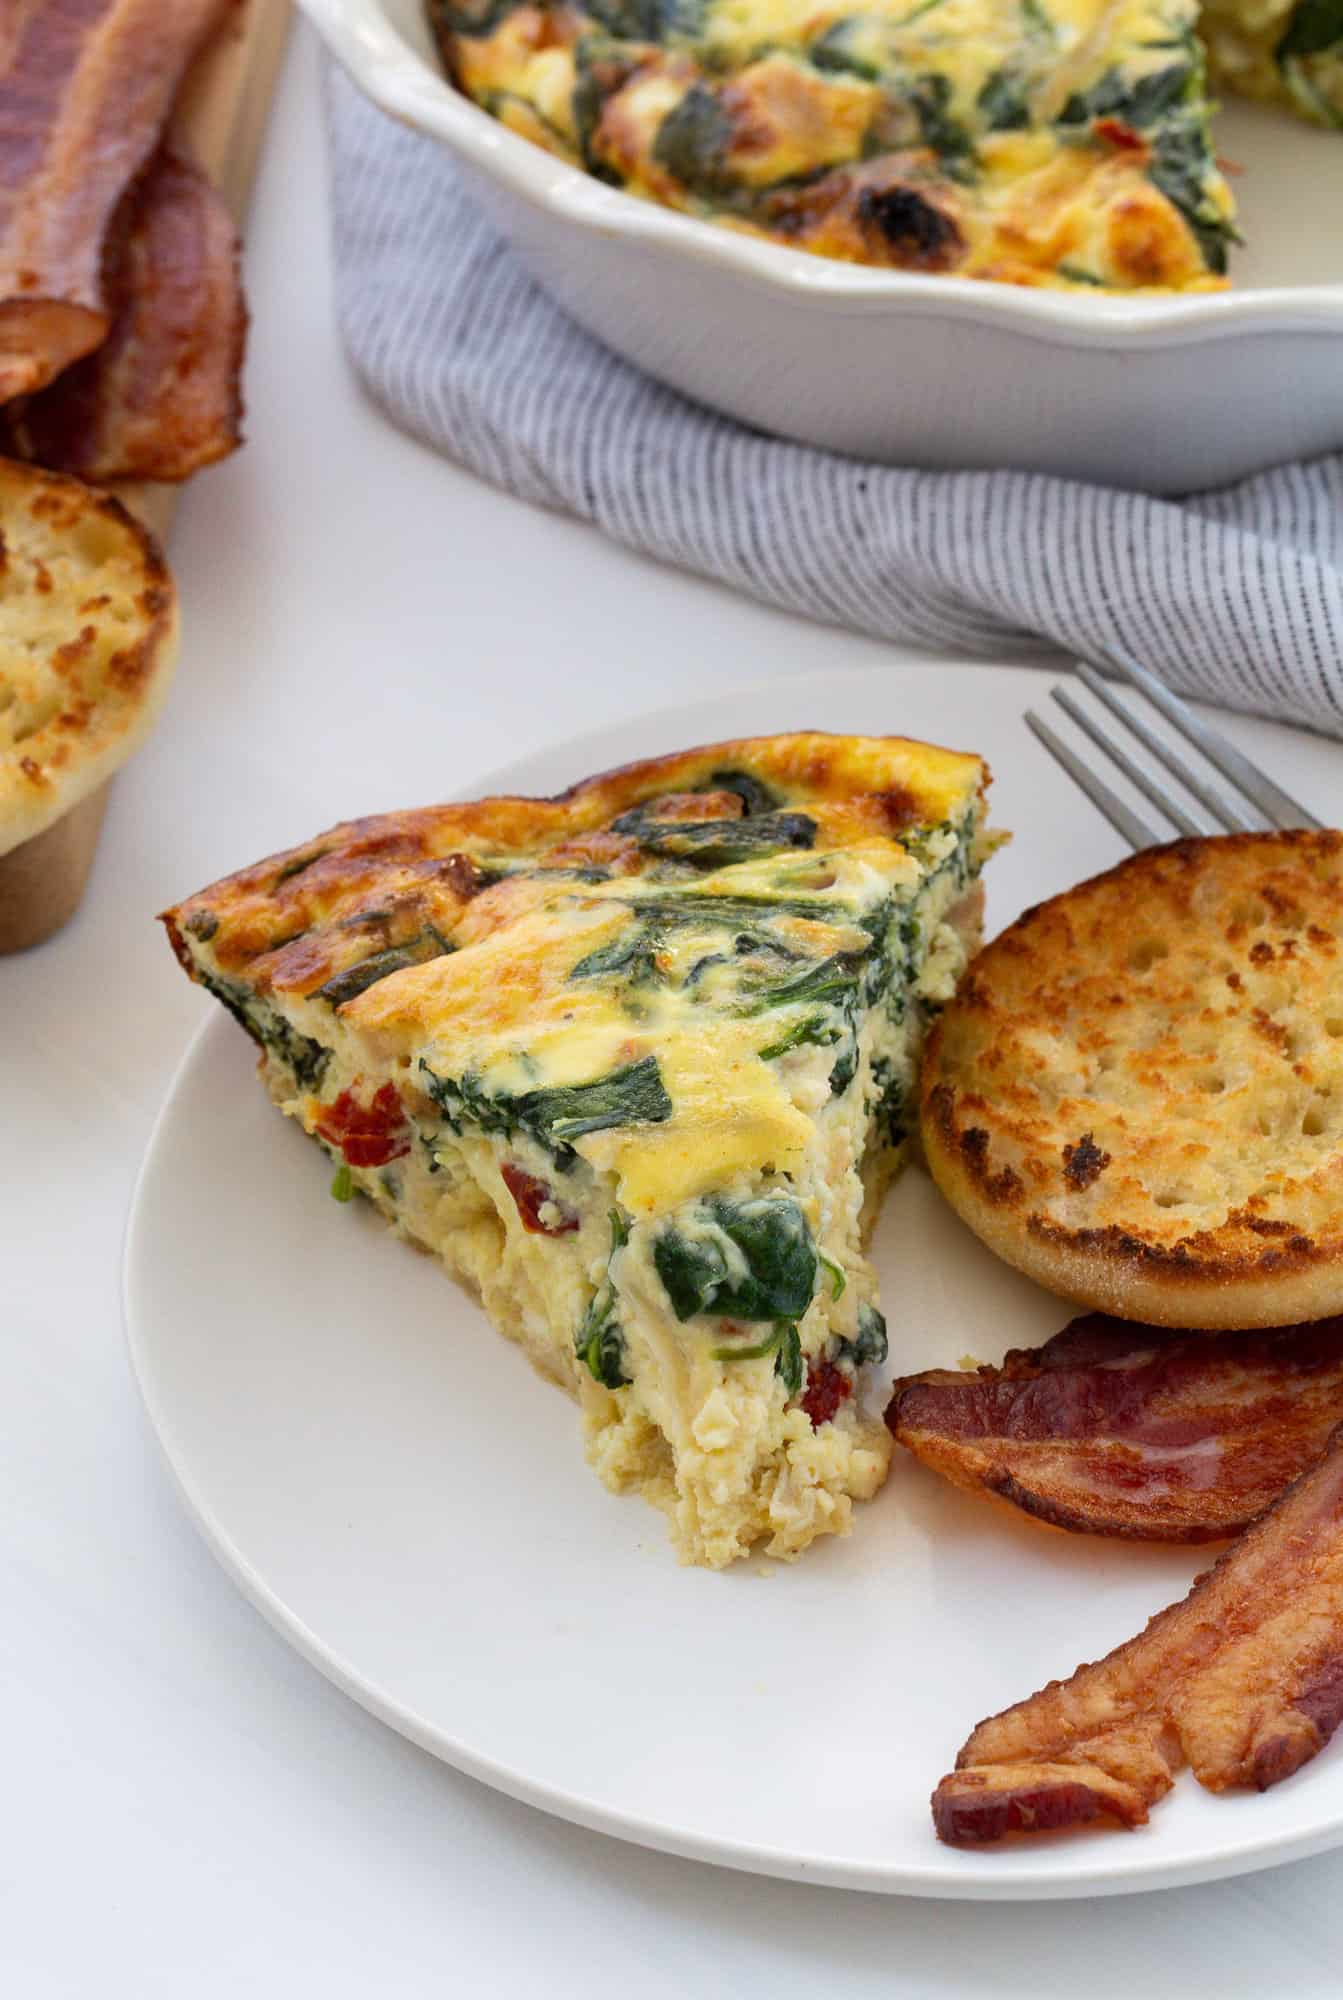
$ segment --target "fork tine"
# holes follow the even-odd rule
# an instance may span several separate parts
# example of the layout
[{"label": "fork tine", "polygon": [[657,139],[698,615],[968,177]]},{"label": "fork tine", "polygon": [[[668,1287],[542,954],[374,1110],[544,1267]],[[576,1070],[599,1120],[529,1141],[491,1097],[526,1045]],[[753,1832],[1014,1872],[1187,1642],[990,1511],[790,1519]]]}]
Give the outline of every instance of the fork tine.
[{"label": "fork tine", "polygon": [[1137,850],[1160,844],[1159,836],[1088,768],[1035,711],[1026,709],[1024,719],[1031,730],[1079,788],[1087,795],[1131,847]]},{"label": "fork tine", "polygon": [[1113,651],[1109,656],[1114,667],[1155,705],[1184,737],[1198,747],[1209,761],[1260,809],[1271,824],[1282,828],[1319,829],[1323,823],[1282,789],[1221,734],[1193,714],[1184,701],[1170,692],[1157,678],[1122,651]]},{"label": "fork tine", "polygon": [[[1218,824],[1230,831],[1250,831],[1253,823],[1215,787],[1197,775],[1173,748],[1152,730],[1142,717],[1132,712],[1102,677],[1080,660],[1074,667],[1079,679],[1180,782],[1200,803]],[[1205,828],[1190,828],[1202,834]]]},{"label": "fork tine", "polygon": [[1051,689],[1052,698],[1101,751],[1160,812],[1183,834],[1196,836],[1206,831],[1180,805],[1175,798],[1129,755],[1120,744],[1114,742],[1063,686],[1056,686]]}]

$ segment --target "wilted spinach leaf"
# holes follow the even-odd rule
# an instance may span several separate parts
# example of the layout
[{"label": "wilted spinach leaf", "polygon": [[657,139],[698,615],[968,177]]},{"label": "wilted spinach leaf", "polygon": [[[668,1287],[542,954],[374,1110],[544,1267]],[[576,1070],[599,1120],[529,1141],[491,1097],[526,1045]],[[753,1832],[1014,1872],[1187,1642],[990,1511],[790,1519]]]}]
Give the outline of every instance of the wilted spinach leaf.
[{"label": "wilted spinach leaf", "polygon": [[672,1104],[663,1084],[656,1058],[650,1055],[589,1082],[577,1085],[544,1087],[520,1094],[489,1093],[470,1072],[457,1079],[439,1077],[422,1057],[419,1065],[429,1091],[457,1131],[465,1124],[486,1132],[525,1131],[554,1153],[561,1165],[572,1159],[572,1140],[601,1129],[663,1122],[672,1115]]},{"label": "wilted spinach leaf", "polygon": [[855,75],[862,79],[875,82],[880,80],[881,72],[878,66],[856,52],[853,46],[854,35],[863,25],[861,17],[848,17],[833,23],[810,47],[807,53],[811,64],[823,72]]},{"label": "wilted spinach leaf", "polygon": [[594,1297],[575,1337],[576,1352],[598,1382],[612,1390],[627,1384],[631,1378],[625,1372],[625,1342],[616,1314],[615,1294],[608,1280]]},{"label": "wilted spinach leaf", "polygon": [[704,8],[700,0],[586,0],[586,11],[615,37],[624,40],[663,43],[675,36],[692,37],[699,33],[703,22]]},{"label": "wilted spinach leaf", "polygon": [[815,1289],[817,1258],[811,1235],[799,1204],[789,1197],[766,1196],[739,1203],[713,1196],[698,1203],[689,1228],[684,1231],[671,1221],[655,1240],[652,1260],[679,1320],[709,1313],[748,1320],[797,1319],[805,1311]]},{"label": "wilted spinach leaf", "polygon": [[289,1067],[300,1087],[313,1092],[319,1087],[333,1052],[314,1039],[301,1034],[248,990],[203,972],[200,981],[225,1007],[256,1042]]},{"label": "wilted spinach leaf", "polygon": [[[608,1269],[602,1284],[590,1303],[575,1337],[576,1352],[597,1381],[612,1390],[627,1384],[630,1379],[625,1372],[625,1344],[616,1313],[616,1292],[611,1278],[608,1258]],[[612,1240],[611,1257],[629,1241],[629,1225],[619,1209],[612,1209],[609,1213]]]},{"label": "wilted spinach leaf", "polygon": [[703,789],[732,792],[742,799],[746,816],[754,816],[766,813],[776,808],[780,802],[775,793],[760,780],[748,772],[736,770],[720,770],[712,773]]},{"label": "wilted spinach leaf", "polygon": [[1005,67],[994,71],[987,79],[976,98],[977,107],[984,116],[988,131],[1024,130],[1030,123],[1027,80],[1017,71]]},{"label": "wilted spinach leaf", "polygon": [[739,1361],[763,1358],[772,1352],[775,1356],[775,1373],[781,1377],[787,1395],[791,1398],[801,1390],[803,1376],[803,1365],[800,1338],[796,1327],[792,1322],[782,1320],[776,1323],[772,1333],[759,1342],[736,1346],[729,1344],[713,1348],[714,1358],[729,1361]]},{"label": "wilted spinach leaf", "polygon": [[840,1339],[837,1350],[837,1358],[850,1362],[855,1366],[878,1365],[886,1360],[889,1346],[885,1317],[874,1307],[865,1303],[859,1307],[857,1331],[854,1340]]},{"label": "wilted spinach leaf", "polygon": [[635,838],[642,851],[661,857],[684,860],[699,868],[718,869],[785,849],[812,848],[817,830],[816,822],[804,813],[776,812],[734,820],[687,822],[661,822],[649,816],[649,807],[636,807],[612,822],[613,831]]},{"label": "wilted spinach leaf", "polygon": [[636,924],[628,926],[613,939],[584,956],[569,972],[569,981],[591,978],[623,979],[634,984],[650,983],[659,976],[656,963],[657,937],[653,929]]},{"label": "wilted spinach leaf", "polygon": [[965,126],[951,114],[952,85],[947,77],[939,74],[920,77],[909,99],[917,117],[923,143],[938,155],[949,175],[963,181],[974,177],[974,149],[971,135]]},{"label": "wilted spinach leaf", "polygon": [[318,989],[314,997],[324,1000],[334,1007],[338,1007],[395,972],[449,953],[455,948],[432,926],[427,928],[406,945],[377,952],[335,975]]},{"label": "wilted spinach leaf", "polygon": [[801,1391],[803,1380],[803,1360],[800,1339],[796,1325],[789,1324],[783,1328],[775,1361],[775,1371],[781,1378],[786,1394],[790,1398],[795,1397]]},{"label": "wilted spinach leaf", "polygon": [[1153,72],[1130,83],[1119,68],[1110,68],[1090,90],[1070,95],[1056,122],[1065,128],[1112,117],[1138,132],[1146,131],[1184,101],[1196,79],[1196,70],[1190,63],[1181,62]]},{"label": "wilted spinach leaf", "polygon": [[1198,125],[1187,123],[1162,133],[1156,140],[1148,172],[1152,181],[1180,213],[1194,235],[1210,271],[1221,275],[1227,268],[1229,244],[1238,239],[1233,225],[1221,214],[1209,196],[1206,183],[1213,165],[1208,139]]},{"label": "wilted spinach leaf", "polygon": [[768,1061],[805,1045],[828,1046],[840,1039],[844,1031],[842,1026],[831,1017],[823,1015],[806,1015],[774,1041],[757,1051],[761,1061]]},{"label": "wilted spinach leaf", "polygon": [[1343,0],[1300,0],[1290,18],[1286,31],[1275,49],[1275,59],[1281,65],[1292,59],[1300,59],[1327,51],[1343,44]]},{"label": "wilted spinach leaf", "polygon": [[898,1145],[906,1135],[905,1102],[905,1089],[903,1081],[888,1058],[878,1056],[872,1064],[872,1078],[878,1094],[873,1113],[875,1121],[886,1142],[892,1146]]},{"label": "wilted spinach leaf", "polygon": [[730,188],[732,177],[726,162],[733,138],[733,122],[711,89],[696,82],[662,120],[653,148],[654,159],[688,188],[707,194],[723,194]]},{"label": "wilted spinach leaf", "polygon": [[866,950],[836,953],[781,982],[754,994],[736,1009],[742,1015],[752,1015],[800,1004],[826,1003],[833,1007],[853,1009],[863,997],[864,975],[869,970],[873,954]]}]

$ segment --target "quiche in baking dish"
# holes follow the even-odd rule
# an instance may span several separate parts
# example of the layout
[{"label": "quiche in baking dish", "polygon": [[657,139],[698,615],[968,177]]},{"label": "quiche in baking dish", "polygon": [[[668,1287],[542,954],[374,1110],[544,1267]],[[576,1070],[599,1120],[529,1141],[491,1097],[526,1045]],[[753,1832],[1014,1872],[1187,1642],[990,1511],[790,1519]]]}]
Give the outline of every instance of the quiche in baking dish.
[{"label": "quiche in baking dish", "polygon": [[[793,247],[856,263],[1053,287],[1188,290],[1222,285],[1235,232],[1233,197],[1212,153],[1206,57],[1195,0],[817,0],[427,0],[448,72],[463,91],[517,132],[627,191]],[[1293,102],[1321,122],[1343,125],[1343,0],[1212,0],[1202,24],[1218,76],[1236,88]]]},{"label": "quiche in baking dish", "polygon": [[723,743],[627,767],[548,800],[501,798],[355,821],[201,891],[164,917],[178,957],[256,1039],[268,1091],[332,1156],[336,1195],[365,1194],[401,1235],[434,1252],[544,1374],[580,1398],[590,1461],[611,1488],[637,1488],[666,1511],[682,1558],[719,1567],[760,1542],[784,1556],[849,1525],[853,1499],[871,1496],[887,1470],[889,1435],[862,1407],[865,1375],[886,1356],[887,1335],[863,1245],[880,1193],[901,1161],[925,1023],[952,992],[978,931],[987,769],[978,758],[904,740],[807,734]]}]

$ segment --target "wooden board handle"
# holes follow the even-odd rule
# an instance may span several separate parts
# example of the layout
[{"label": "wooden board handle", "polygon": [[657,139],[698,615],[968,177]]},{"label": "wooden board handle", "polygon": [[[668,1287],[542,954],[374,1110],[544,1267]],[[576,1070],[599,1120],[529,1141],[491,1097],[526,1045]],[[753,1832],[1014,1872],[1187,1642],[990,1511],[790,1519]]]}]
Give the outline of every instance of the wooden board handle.
[{"label": "wooden board handle", "polygon": [[[242,220],[254,180],[269,107],[278,76],[291,16],[289,0],[240,0],[234,13],[185,78],[174,116],[174,128],[223,194],[237,221]],[[53,935],[74,913],[83,897],[110,789],[105,784],[40,834],[0,857],[0,955],[26,949]],[[117,494],[158,536],[165,538],[178,494],[177,486],[117,486]]]}]

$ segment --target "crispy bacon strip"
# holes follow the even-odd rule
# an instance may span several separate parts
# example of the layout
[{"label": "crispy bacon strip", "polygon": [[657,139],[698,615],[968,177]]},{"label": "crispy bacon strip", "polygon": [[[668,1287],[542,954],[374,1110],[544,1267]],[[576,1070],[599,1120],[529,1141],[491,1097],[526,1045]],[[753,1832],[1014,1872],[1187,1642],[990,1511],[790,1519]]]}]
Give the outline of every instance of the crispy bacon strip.
[{"label": "crispy bacon strip", "polygon": [[165,146],[160,150],[119,211],[110,241],[106,290],[114,315],[107,339],[93,353],[64,371],[43,393],[0,410],[0,439],[12,454],[92,481],[135,480],[179,481],[238,447],[242,412],[240,381],[247,318],[240,280],[238,236],[222,199],[197,166]]},{"label": "crispy bacon strip", "polygon": [[156,147],[182,75],[233,0],[13,0],[0,13],[0,401],[35,391],[104,338],[110,321],[103,288],[103,249],[113,211]]},{"label": "crispy bacon strip", "polygon": [[1143,1632],[1095,1663],[977,1726],[933,1796],[934,1823],[942,1839],[968,1844],[996,1839],[1006,1832],[1074,1825],[1104,1814],[1124,1825],[1139,1824],[1186,1760],[1200,1783],[1215,1793],[1236,1785],[1272,1786],[1323,1749],[1343,1717],[1343,1431],[1339,1426],[1321,1458],[1196,1582],[1187,1596],[1152,1619]]},{"label": "crispy bacon strip", "polygon": [[886,1420],[895,1437],[927,1465],[963,1488],[1006,1500],[1038,1520],[1071,1531],[1151,1540],[1202,1541],[1237,1534],[1319,1455],[1343,1408],[1343,1318],[1265,1332],[1177,1334],[1092,1314],[1076,1320],[1040,1349],[1011,1351],[1000,1365],[971,1374],[935,1370],[896,1381]]}]

